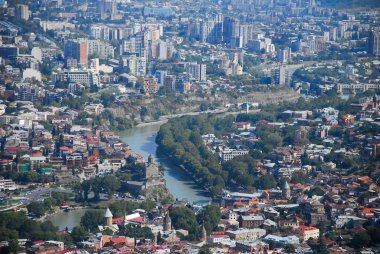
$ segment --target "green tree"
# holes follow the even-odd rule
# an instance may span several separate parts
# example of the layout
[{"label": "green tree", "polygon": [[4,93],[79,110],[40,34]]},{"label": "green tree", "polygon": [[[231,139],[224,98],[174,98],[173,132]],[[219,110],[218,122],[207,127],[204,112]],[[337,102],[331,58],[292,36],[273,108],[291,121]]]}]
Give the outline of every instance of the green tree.
[{"label": "green tree", "polygon": [[221,215],[219,206],[213,205],[208,205],[206,208],[201,211],[202,212],[198,214],[197,218],[199,225],[204,225],[207,232],[210,233],[213,229],[217,227],[220,221]]},{"label": "green tree", "polygon": [[93,231],[97,230],[98,225],[102,225],[104,221],[104,211],[102,210],[87,210],[83,216],[82,216],[80,224],[82,227],[93,232]]},{"label": "green tree", "polygon": [[199,254],[210,254],[212,253],[210,248],[211,247],[207,245],[203,245],[199,250]]},{"label": "green tree", "polygon": [[307,192],[309,193],[307,193],[309,197],[316,196],[322,196],[326,193],[321,189],[322,188],[318,186],[313,188],[309,191]]},{"label": "green tree", "polygon": [[318,254],[329,254],[329,252],[327,248],[326,244],[324,240],[320,239],[320,243],[318,244],[312,245],[312,247],[313,253]]},{"label": "green tree", "polygon": [[109,196],[110,198],[120,187],[120,180],[115,177],[116,176],[110,175],[106,175],[102,180],[102,186],[105,190],[106,192]]},{"label": "green tree", "polygon": [[255,183],[255,187],[259,189],[269,189],[274,188],[277,184],[277,183],[273,175],[267,174],[263,176],[262,176],[257,179]]},{"label": "green tree", "polygon": [[33,202],[28,205],[27,206],[28,212],[32,213],[33,214],[37,217],[42,217],[45,213],[46,210],[45,207],[44,203],[40,202]]},{"label": "green tree", "polygon": [[186,207],[182,206],[177,206],[179,207],[173,207],[170,211],[170,215],[172,222],[173,227],[176,229],[184,229],[189,231],[189,239],[191,240],[195,240],[198,238],[199,226],[194,213],[192,210]]},{"label": "green tree", "polygon": [[74,227],[71,233],[71,237],[72,237],[74,243],[80,242],[85,240],[87,239],[89,235],[85,228],[81,226],[76,226],[78,227]]},{"label": "green tree", "polygon": [[124,234],[129,237],[137,238],[152,239],[152,240],[154,239],[154,235],[151,230],[150,228],[146,227],[137,228],[131,225],[127,225],[124,231]]},{"label": "green tree", "polygon": [[301,172],[295,172],[292,176],[290,182],[293,183],[298,183],[305,184],[309,182],[309,178],[308,174]]},{"label": "green tree", "polygon": [[371,240],[371,238],[369,234],[365,232],[361,233],[355,234],[351,241],[351,244],[354,249],[358,249],[357,250],[362,248],[368,246]]},{"label": "green tree", "polygon": [[12,253],[17,253],[17,252],[20,248],[18,242],[18,240],[16,239],[11,239],[11,241],[10,239],[8,243],[9,251]]},{"label": "green tree", "polygon": [[290,244],[286,244],[284,247],[284,251],[287,253],[295,253],[295,249],[294,245]]}]

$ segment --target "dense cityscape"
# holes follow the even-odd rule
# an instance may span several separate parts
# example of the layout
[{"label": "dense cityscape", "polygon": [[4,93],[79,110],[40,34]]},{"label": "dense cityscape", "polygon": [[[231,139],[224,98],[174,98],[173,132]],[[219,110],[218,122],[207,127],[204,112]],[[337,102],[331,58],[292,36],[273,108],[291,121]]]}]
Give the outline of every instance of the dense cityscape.
[{"label": "dense cityscape", "polygon": [[155,0],[0,0],[0,253],[73,254],[78,253],[228,253],[371,254],[380,253],[380,42],[380,2],[376,0]]}]

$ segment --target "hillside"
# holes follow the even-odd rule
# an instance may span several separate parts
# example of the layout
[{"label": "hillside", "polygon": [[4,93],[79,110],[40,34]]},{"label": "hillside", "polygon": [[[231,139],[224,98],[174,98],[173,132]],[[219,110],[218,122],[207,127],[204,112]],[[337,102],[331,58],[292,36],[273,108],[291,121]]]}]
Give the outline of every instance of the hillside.
[{"label": "hillside", "polygon": [[355,8],[380,8],[380,1],[378,0],[320,0],[322,6],[326,6],[331,7],[344,9]]}]

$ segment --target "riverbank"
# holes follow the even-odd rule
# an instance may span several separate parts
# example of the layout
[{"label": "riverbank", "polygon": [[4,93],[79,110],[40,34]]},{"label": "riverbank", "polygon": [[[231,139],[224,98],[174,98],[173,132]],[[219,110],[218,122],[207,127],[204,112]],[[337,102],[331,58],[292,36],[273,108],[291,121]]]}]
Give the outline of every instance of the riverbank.
[{"label": "riverbank", "polygon": [[155,141],[156,135],[163,123],[160,121],[158,122],[142,125],[138,127],[137,126],[120,134],[120,139],[131,147],[131,149],[142,156],[146,161],[151,154],[156,162],[163,168],[164,178],[166,182],[166,187],[176,200],[185,199],[191,202],[202,203],[206,203],[210,201],[210,199],[203,189],[197,184],[193,180],[188,174],[173,164],[167,159],[157,153],[157,145]]}]

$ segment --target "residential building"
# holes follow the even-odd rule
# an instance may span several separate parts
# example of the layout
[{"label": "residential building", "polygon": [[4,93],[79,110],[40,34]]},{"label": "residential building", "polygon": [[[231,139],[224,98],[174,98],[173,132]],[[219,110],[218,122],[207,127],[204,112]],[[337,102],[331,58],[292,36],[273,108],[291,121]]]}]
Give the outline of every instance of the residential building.
[{"label": "residential building", "polygon": [[144,78],[144,83],[143,87],[144,91],[145,94],[150,95],[154,94],[158,92],[158,83],[156,78],[154,77]]},{"label": "residential building", "polygon": [[319,237],[319,229],[315,227],[305,226],[299,226],[296,230],[296,231],[299,236],[300,240],[306,241],[309,239],[318,239]]},{"label": "residential building", "polygon": [[28,5],[22,4],[18,4],[16,7],[16,18],[18,19],[25,20],[25,21],[29,20],[29,9]]},{"label": "residential building", "polygon": [[239,226],[243,228],[257,228],[261,226],[263,224],[264,220],[263,216],[259,215],[250,215],[246,216],[242,215],[239,218]]},{"label": "residential building", "polygon": [[380,56],[380,31],[372,30],[369,32],[368,43],[368,53],[374,56]]},{"label": "residential building", "polygon": [[88,59],[88,45],[86,40],[84,39],[79,39],[77,40],[69,40],[65,42],[64,47],[64,55],[66,59],[68,58],[72,58],[76,59],[78,63],[82,64],[87,67]]}]

